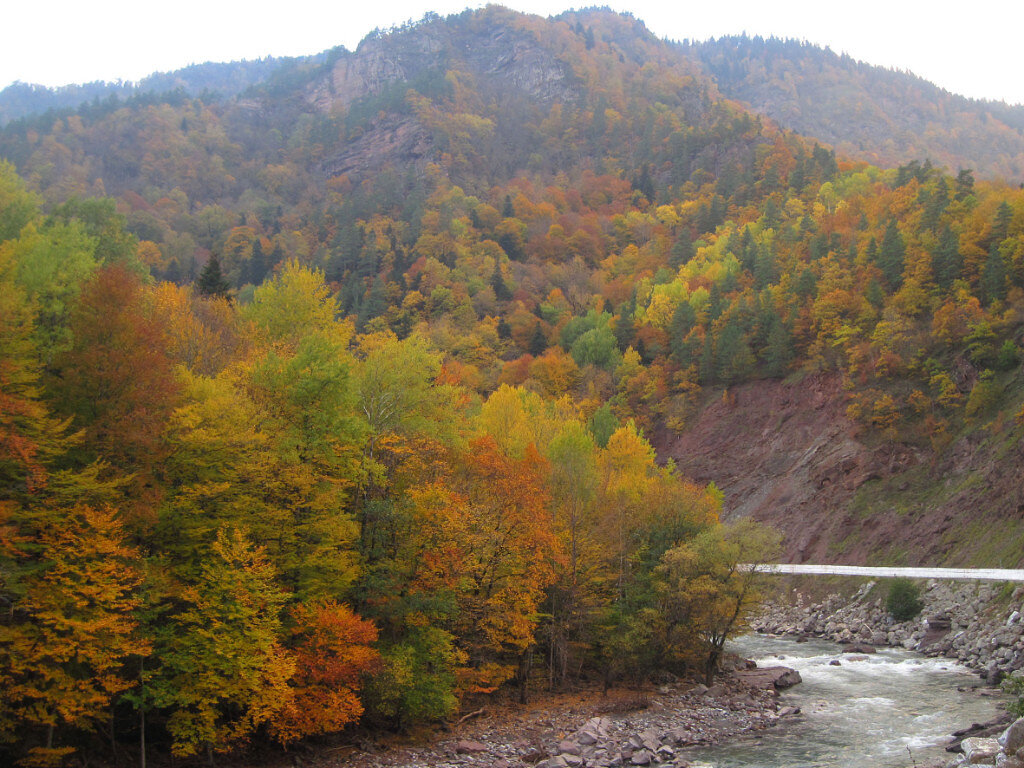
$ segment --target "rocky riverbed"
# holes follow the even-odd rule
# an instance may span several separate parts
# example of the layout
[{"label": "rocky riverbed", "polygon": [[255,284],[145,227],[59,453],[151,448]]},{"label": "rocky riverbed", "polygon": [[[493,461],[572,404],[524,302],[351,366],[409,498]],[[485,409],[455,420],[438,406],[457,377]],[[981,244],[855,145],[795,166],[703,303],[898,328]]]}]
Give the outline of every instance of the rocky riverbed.
[{"label": "rocky riverbed", "polygon": [[496,709],[453,728],[449,734],[419,746],[393,747],[376,752],[371,746],[345,757],[338,756],[323,765],[369,768],[458,768],[466,766],[560,768],[576,767],[613,768],[620,766],[670,766],[677,768],[694,765],[675,754],[679,749],[690,746],[713,744],[728,738],[769,728],[784,719],[800,713],[796,709],[779,705],[776,690],[799,682],[799,674],[786,668],[748,669],[741,665],[710,687],[681,682],[664,686],[640,696],[605,698],[596,694],[570,706],[555,704],[527,709]]},{"label": "rocky riverbed", "polygon": [[1024,667],[1024,623],[1021,610],[1024,588],[1008,589],[985,583],[959,583],[932,580],[926,583],[921,596],[925,607],[918,618],[904,623],[895,623],[884,607],[885,585],[867,582],[851,597],[832,595],[817,603],[809,603],[797,592],[789,604],[768,605],[751,623],[755,631],[774,634],[807,635],[830,639],[840,643],[862,643],[906,648],[929,655],[953,658],[982,675],[990,684],[996,684],[1005,676]]},{"label": "rocky riverbed", "polygon": [[[785,668],[747,669],[740,663],[711,688],[679,681],[642,694],[619,692],[618,696],[583,695],[529,707],[494,707],[416,745],[371,745],[302,761],[307,765],[337,768],[454,768],[485,765],[494,768],[617,768],[621,766],[700,766],[683,756],[687,747],[711,745],[767,729],[800,713],[779,703],[776,690],[799,680]],[[1024,588],[1011,591],[991,585],[957,584],[934,581],[924,585],[924,610],[917,620],[896,624],[884,609],[885,586],[867,582],[852,596],[832,595],[814,604],[797,593],[786,596],[790,604],[770,605],[751,625],[756,631],[777,635],[815,636],[847,644],[863,644],[865,653],[873,646],[891,646],[955,658],[992,682],[1024,666],[1024,621],[1020,620]],[[966,754],[955,758],[960,761],[1017,758],[1015,748],[1005,749],[992,740],[1005,726],[993,726],[992,734],[964,733]]]},{"label": "rocky riverbed", "polygon": [[[884,608],[885,586],[870,582],[863,584],[851,598],[835,594],[817,602],[806,602],[798,592],[790,596],[791,602],[770,604],[750,623],[755,631],[771,634],[819,637],[850,645],[901,647],[931,656],[949,657],[972,669],[989,685],[996,685],[1008,675],[1024,675],[1024,588],[986,583],[962,583],[928,580],[921,595],[924,608],[915,620],[896,623]],[[984,726],[976,724],[957,733],[947,750],[960,752],[951,762],[936,763],[934,768],[970,765],[1001,765],[1007,768],[1024,767],[1024,718],[1007,727],[1008,715]]]}]

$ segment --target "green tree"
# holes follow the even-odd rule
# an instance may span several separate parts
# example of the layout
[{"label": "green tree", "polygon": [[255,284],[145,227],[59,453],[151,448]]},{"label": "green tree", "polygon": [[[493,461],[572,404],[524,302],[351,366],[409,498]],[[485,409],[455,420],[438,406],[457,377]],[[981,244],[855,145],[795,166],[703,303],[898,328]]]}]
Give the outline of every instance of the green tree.
[{"label": "green tree", "polygon": [[546,350],[548,346],[548,341],[538,320],[531,336],[527,349],[528,353],[536,357],[543,354]]},{"label": "green tree", "polygon": [[50,461],[67,449],[67,424],[54,419],[42,399],[41,378],[42,368],[37,349],[33,309],[24,290],[15,279],[15,266],[11,252],[0,248],[0,390],[3,394],[0,398],[0,504],[15,499],[27,501],[29,495],[45,485]]},{"label": "green tree", "polygon": [[923,603],[920,598],[919,588],[909,579],[900,577],[892,579],[889,584],[889,588],[886,598],[886,609],[895,620],[900,622],[909,621],[918,615],[923,608]]},{"label": "green tree", "polygon": [[40,201],[38,196],[28,191],[23,182],[17,175],[15,167],[7,160],[0,160],[0,243],[17,238],[26,225],[38,217]]},{"label": "green tree", "polygon": [[50,363],[55,356],[70,347],[71,335],[68,325],[68,318],[82,287],[99,265],[95,257],[96,240],[85,233],[83,226],[74,221],[66,223],[58,221],[41,228],[31,223],[23,229],[19,238],[6,244],[16,264],[16,278],[25,291],[36,311],[36,334],[39,352],[45,364]]},{"label": "green tree", "polygon": [[980,282],[981,297],[986,307],[994,302],[1004,300],[1007,294],[1006,275],[1006,266],[998,245],[994,243],[989,250],[988,257],[983,266]]},{"label": "green tree", "polygon": [[580,666],[581,660],[576,658],[576,650],[585,645],[600,604],[603,549],[597,537],[595,497],[597,493],[596,443],[591,433],[579,422],[568,422],[552,440],[546,453],[551,469],[550,482],[555,523],[555,535],[561,540],[566,559],[564,566],[558,569],[556,582],[548,589],[551,617],[548,634],[554,676],[564,684],[568,678],[570,669]]},{"label": "green tree", "polygon": [[217,534],[195,583],[184,584],[173,598],[174,607],[155,629],[157,655],[161,663],[150,684],[156,705],[171,710],[167,726],[172,738],[172,752],[181,756],[227,749],[231,743],[243,738],[286,706],[290,697],[288,681],[294,671],[294,662],[282,646],[280,612],[286,598],[275,582],[275,572],[262,551],[248,542],[239,532],[221,531]]},{"label": "green tree", "polygon": [[673,316],[669,329],[669,347],[673,356],[681,366],[687,367],[693,362],[696,352],[694,339],[690,334],[697,321],[696,312],[688,300],[679,302]]},{"label": "green tree", "polygon": [[148,269],[139,261],[137,253],[138,239],[127,230],[127,218],[117,211],[117,202],[112,198],[79,198],[75,197],[55,207],[51,215],[51,219],[66,223],[77,222],[84,228],[85,233],[96,240],[94,256],[101,265],[117,265],[132,272],[141,277],[148,275]]},{"label": "green tree", "polygon": [[745,617],[757,601],[761,567],[775,556],[781,539],[777,533],[750,520],[745,520],[731,526],[717,526],[666,552],[657,570],[659,605],[658,616],[667,652],[683,659],[696,659],[703,671],[706,684],[711,685],[727,640],[743,628]]},{"label": "green tree", "polygon": [[791,363],[794,357],[792,335],[786,325],[778,316],[773,314],[769,330],[767,342],[764,353],[765,369],[770,376],[777,377],[783,377],[789,372]]},{"label": "green tree", "polygon": [[612,411],[611,407],[608,403],[604,403],[601,407],[596,410],[588,422],[588,426],[597,446],[602,449],[606,447],[610,438],[620,426],[619,422]]},{"label": "green tree", "polygon": [[230,298],[231,286],[223,275],[219,260],[215,255],[211,255],[201,272],[195,287],[201,295],[211,297]]},{"label": "green tree", "polygon": [[892,218],[888,223],[878,253],[878,265],[881,270],[890,290],[895,290],[902,284],[905,255],[905,247],[903,239],[898,229],[896,219]]},{"label": "green tree", "polygon": [[955,280],[960,277],[962,266],[962,259],[959,248],[959,239],[948,224],[944,226],[933,254],[933,274],[937,284],[942,290],[949,290]]},{"label": "green tree", "polygon": [[730,383],[744,379],[753,371],[754,363],[754,357],[742,328],[737,320],[730,319],[720,331],[716,347],[716,374],[719,380],[726,383]]},{"label": "green tree", "polygon": [[683,265],[691,261],[695,255],[695,250],[688,231],[684,229],[680,231],[670,251],[669,265],[672,269],[677,270]]},{"label": "green tree", "polygon": [[507,301],[512,298],[512,294],[505,282],[500,266],[500,261],[496,261],[495,267],[490,279],[490,283],[494,291],[496,298],[500,301]]}]

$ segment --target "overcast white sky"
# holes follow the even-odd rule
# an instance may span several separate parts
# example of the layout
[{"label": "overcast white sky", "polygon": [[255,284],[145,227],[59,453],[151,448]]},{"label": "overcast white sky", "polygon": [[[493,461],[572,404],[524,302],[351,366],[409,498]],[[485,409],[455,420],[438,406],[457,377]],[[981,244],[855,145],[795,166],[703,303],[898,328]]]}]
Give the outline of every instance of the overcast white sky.
[{"label": "overcast white sky", "polygon": [[[198,62],[310,54],[341,44],[352,50],[369,31],[419,19],[429,10],[445,15],[484,4],[459,0],[379,0],[375,2],[298,0],[179,0],[153,3],[142,0],[51,0],[45,3],[13,2],[3,12],[5,35],[0,47],[0,89],[16,80],[53,86],[99,80],[136,80],[155,71],[168,71]],[[699,39],[742,32],[805,39],[870,63],[909,70],[955,93],[1024,104],[1024,67],[1021,63],[1024,7],[1022,0],[976,0],[968,3],[943,0],[832,0],[635,0],[631,2],[596,0],[592,3],[632,12],[660,37]],[[558,0],[509,0],[502,5],[545,16],[556,14],[574,5]]]}]

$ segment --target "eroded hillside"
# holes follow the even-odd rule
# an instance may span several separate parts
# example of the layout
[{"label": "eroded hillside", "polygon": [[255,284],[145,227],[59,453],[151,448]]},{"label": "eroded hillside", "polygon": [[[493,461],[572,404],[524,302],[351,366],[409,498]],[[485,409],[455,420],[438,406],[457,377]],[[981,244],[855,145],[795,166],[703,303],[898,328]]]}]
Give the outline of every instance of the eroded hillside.
[{"label": "eroded hillside", "polygon": [[[1012,410],[991,412],[965,426],[959,435],[940,450],[895,439],[885,440],[853,423],[846,415],[848,399],[837,376],[819,373],[791,381],[764,381],[738,386],[710,402],[684,434],[661,433],[657,444],[663,457],[674,459],[682,471],[700,482],[715,482],[725,495],[724,516],[731,519],[749,516],[777,527],[783,532],[785,561],[915,565],[936,564],[1018,567],[1024,562],[1024,430],[1009,417]],[[1009,401],[1018,399],[1020,375],[1005,380]]]}]

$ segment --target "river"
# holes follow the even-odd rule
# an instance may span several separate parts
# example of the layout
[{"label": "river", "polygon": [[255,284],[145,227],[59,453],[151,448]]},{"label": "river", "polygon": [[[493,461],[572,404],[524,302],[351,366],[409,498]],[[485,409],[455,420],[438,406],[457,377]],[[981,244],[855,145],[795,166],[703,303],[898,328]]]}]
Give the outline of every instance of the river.
[{"label": "river", "polygon": [[[804,682],[780,694],[780,705],[801,707],[802,714],[759,734],[714,747],[688,750],[684,756],[689,760],[722,768],[851,768],[870,765],[874,768],[905,768],[951,757],[942,750],[952,732],[976,722],[985,722],[997,716],[999,697],[959,692],[958,687],[975,685],[978,677],[950,660],[924,657],[904,650],[881,649],[875,654],[860,656],[843,655],[837,644],[819,639],[797,644],[794,640],[753,635],[738,639],[731,649],[745,657],[755,659],[759,666],[783,665],[799,670]],[[841,666],[829,665],[839,659]]]}]

